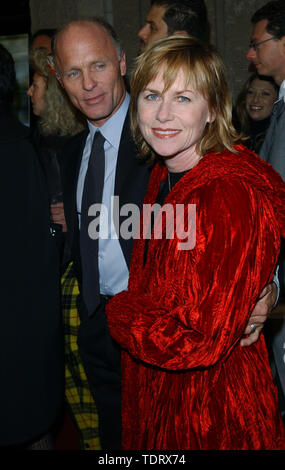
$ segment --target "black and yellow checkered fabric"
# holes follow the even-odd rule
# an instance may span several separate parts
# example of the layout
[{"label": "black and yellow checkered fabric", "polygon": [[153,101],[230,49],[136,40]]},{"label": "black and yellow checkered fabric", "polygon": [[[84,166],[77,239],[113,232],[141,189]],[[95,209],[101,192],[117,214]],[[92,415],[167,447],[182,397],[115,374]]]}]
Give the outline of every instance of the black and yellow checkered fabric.
[{"label": "black and yellow checkered fabric", "polygon": [[65,379],[66,383],[65,392],[65,397],[72,415],[77,427],[81,449],[86,450],[100,450],[100,445],[98,423],[98,416],[95,403],[89,387],[87,379],[77,346],[77,337],[80,321],[76,304],[76,298],[79,292],[78,285],[73,269],[72,263],[70,263],[62,277],[62,304],[64,331],[65,349]]}]

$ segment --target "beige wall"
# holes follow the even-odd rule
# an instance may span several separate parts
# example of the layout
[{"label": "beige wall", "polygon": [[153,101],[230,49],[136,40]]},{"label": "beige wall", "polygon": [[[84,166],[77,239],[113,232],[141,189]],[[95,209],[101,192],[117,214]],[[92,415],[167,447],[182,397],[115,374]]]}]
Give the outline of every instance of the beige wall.
[{"label": "beige wall", "polygon": [[[30,0],[32,33],[41,28],[58,27],[63,23],[71,19],[82,16],[102,15],[114,26],[126,51],[129,70],[132,66],[133,60],[137,55],[139,43],[137,36],[137,32],[142,25],[150,4],[150,0]],[[217,46],[223,57],[227,68],[229,84],[235,97],[248,75],[248,62],[244,59],[251,32],[250,18],[253,12],[263,5],[268,0],[205,0],[208,10],[209,19],[211,27],[211,42]]]}]

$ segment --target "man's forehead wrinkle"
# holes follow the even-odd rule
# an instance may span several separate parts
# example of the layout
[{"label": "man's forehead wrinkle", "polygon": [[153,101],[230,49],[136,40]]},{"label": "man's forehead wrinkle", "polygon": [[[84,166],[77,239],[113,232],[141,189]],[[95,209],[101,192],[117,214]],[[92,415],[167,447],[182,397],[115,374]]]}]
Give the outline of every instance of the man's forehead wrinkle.
[{"label": "man's forehead wrinkle", "polygon": [[[106,60],[113,53],[117,58],[115,47],[107,31],[100,25],[89,23],[76,23],[70,25],[59,34],[56,44],[55,53],[56,58],[63,66],[61,59],[61,48],[68,49],[68,42],[78,35],[82,37],[83,34],[85,37],[84,43],[73,41],[72,46],[74,50],[79,50],[83,48],[88,52],[88,48],[90,48],[90,59],[87,55],[82,55],[82,60],[76,64],[74,64],[75,67],[79,65],[86,65],[87,62],[93,63],[99,60]],[[71,69],[74,65],[71,63],[66,66]]]},{"label": "man's forehead wrinkle", "polygon": [[[76,22],[70,24],[59,33],[57,38],[56,45],[56,49],[59,43],[63,41],[70,37],[70,35],[72,39],[77,33],[82,37],[84,36],[87,43],[88,39],[91,44],[94,42],[97,44],[99,43],[105,47],[110,41],[112,45],[112,41],[104,27],[98,24],[86,21],[87,22]],[[81,44],[78,42],[79,46]]]}]

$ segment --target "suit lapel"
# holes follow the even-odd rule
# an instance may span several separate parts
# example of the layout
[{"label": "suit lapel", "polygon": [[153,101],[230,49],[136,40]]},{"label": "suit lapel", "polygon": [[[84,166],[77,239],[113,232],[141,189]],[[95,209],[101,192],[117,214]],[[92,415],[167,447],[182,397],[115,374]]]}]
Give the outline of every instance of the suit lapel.
[{"label": "suit lapel", "polygon": [[273,115],[277,122],[280,116],[284,111],[285,107],[285,103],[283,98],[276,103],[273,109],[272,117]]},{"label": "suit lapel", "polygon": [[124,124],[121,137],[120,144],[117,161],[116,173],[115,182],[114,195],[120,195],[127,177],[132,170],[136,163],[135,158],[136,152],[135,145],[131,136],[130,129],[129,114],[127,114]]},{"label": "suit lapel", "polygon": [[[144,196],[146,192],[148,182],[152,166],[145,163],[137,158],[137,149],[131,135],[130,128],[129,115],[127,114],[124,125],[121,138],[119,151],[118,155],[114,195],[119,197],[119,212],[124,204],[133,204],[140,208],[142,204]],[[129,267],[133,243],[133,238],[127,239],[122,238],[119,233],[119,241],[127,264]],[[118,218],[120,227],[122,223],[127,217],[121,215],[121,211]]]},{"label": "suit lapel", "polygon": [[65,211],[69,220],[69,229],[71,242],[73,245],[75,233],[78,233],[78,227],[77,206],[76,202],[77,186],[78,177],[85,144],[87,136],[89,132],[87,128],[87,130],[85,130],[77,136],[76,135],[77,139],[72,140],[71,146],[66,154],[65,163],[65,170],[64,172],[65,176],[64,189]]}]

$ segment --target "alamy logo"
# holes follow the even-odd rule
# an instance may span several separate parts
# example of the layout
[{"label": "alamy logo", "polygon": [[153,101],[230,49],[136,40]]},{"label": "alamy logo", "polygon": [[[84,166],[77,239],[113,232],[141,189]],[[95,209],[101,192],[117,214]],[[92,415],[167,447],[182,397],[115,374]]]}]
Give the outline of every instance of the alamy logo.
[{"label": "alamy logo", "polygon": [[[182,204],[166,204],[162,206],[158,204],[143,204],[142,215],[137,205],[133,204],[126,204],[119,208],[119,196],[112,196],[111,201],[111,211],[103,204],[94,204],[89,207],[88,216],[93,217],[88,227],[88,234],[91,239],[118,239],[120,237],[127,240],[131,238],[156,239],[172,239],[176,238],[179,240],[178,247],[179,250],[190,250],[194,248],[196,243],[196,204],[190,204],[186,205]],[[142,227],[139,225],[142,217]],[[119,222],[123,216],[125,220]]]}]

